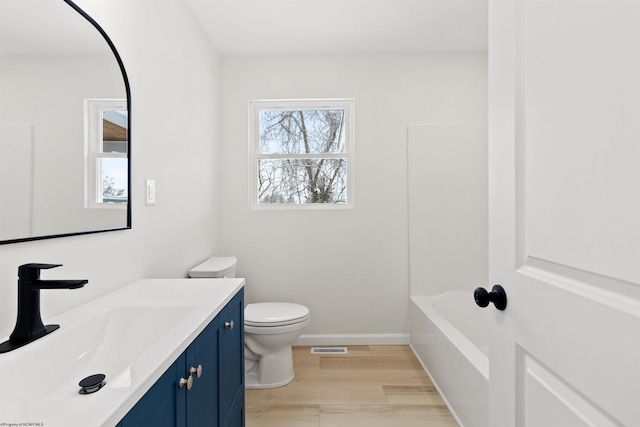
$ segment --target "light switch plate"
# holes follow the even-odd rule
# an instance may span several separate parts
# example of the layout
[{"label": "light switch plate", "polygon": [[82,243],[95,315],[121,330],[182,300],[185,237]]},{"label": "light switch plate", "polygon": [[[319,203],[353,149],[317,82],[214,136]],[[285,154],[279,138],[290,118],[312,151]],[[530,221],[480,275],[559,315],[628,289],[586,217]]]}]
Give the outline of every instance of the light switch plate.
[{"label": "light switch plate", "polygon": [[147,179],[146,182],[146,204],[149,205],[155,205],[156,199],[155,184],[155,180],[151,180]]}]

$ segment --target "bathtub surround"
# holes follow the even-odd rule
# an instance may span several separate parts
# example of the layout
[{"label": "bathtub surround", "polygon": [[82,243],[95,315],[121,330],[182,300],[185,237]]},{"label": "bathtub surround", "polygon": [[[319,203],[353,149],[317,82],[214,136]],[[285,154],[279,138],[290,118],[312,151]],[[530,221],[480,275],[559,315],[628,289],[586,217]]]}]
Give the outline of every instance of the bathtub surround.
[{"label": "bathtub surround", "polygon": [[487,146],[487,123],[451,123],[447,124],[417,125],[409,127],[408,156],[409,255],[410,296],[434,296],[451,290],[464,289],[471,291],[477,287],[487,285],[488,269]]}]

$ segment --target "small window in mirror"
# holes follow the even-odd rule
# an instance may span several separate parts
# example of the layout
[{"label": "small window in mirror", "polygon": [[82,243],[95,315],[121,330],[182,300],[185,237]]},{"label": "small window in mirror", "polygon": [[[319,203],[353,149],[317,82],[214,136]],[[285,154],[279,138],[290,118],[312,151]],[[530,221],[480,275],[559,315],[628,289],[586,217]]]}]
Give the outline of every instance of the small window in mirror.
[{"label": "small window in mirror", "polygon": [[90,208],[126,208],[128,200],[128,150],[127,129],[128,121],[126,100],[86,99],[85,104],[85,207]]}]

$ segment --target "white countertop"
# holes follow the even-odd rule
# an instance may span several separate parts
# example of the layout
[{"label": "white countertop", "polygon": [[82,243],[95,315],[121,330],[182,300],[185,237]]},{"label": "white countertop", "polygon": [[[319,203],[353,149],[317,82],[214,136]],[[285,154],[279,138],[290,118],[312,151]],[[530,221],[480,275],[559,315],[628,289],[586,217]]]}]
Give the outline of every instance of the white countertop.
[{"label": "white countertop", "polygon": [[[60,324],[60,329],[36,341],[14,351],[0,355],[0,425],[30,425],[46,427],[64,427],[115,426],[165,371],[244,285],[244,279],[151,279],[141,280],[52,318],[42,319],[45,324]],[[99,373],[106,374],[106,385],[96,393],[80,396],[78,382],[87,376]]]}]

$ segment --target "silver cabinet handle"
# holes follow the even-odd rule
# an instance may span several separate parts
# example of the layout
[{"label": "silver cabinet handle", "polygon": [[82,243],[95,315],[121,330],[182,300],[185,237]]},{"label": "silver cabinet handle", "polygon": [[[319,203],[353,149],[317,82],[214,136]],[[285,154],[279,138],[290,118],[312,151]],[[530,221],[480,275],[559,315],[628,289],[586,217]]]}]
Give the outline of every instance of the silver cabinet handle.
[{"label": "silver cabinet handle", "polygon": [[180,378],[179,383],[179,388],[183,388],[186,385],[187,390],[191,390],[193,383],[194,380],[193,375],[195,374],[197,378],[200,378],[203,372],[203,370],[202,365],[198,365],[198,367],[197,368],[191,367],[189,370],[189,375],[188,379]]},{"label": "silver cabinet handle", "polygon": [[233,330],[234,326],[234,322],[233,320],[229,322],[225,322],[224,325],[225,328]]},{"label": "silver cabinet handle", "polygon": [[190,377],[191,377],[195,374],[197,378],[200,378],[203,372],[203,368],[201,364],[199,364],[197,368],[191,367],[189,371]]},{"label": "silver cabinet handle", "polygon": [[193,384],[193,378],[190,374],[188,379],[180,378],[179,383],[179,388],[183,388],[186,385],[187,390],[190,390],[192,388]]}]

